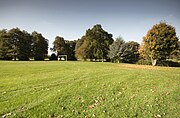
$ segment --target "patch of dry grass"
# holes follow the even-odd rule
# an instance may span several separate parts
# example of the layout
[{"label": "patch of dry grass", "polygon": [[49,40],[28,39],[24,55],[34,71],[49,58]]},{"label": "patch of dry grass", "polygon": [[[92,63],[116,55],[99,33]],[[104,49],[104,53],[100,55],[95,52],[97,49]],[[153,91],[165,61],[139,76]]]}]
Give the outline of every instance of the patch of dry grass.
[{"label": "patch of dry grass", "polygon": [[128,69],[137,69],[150,70],[171,70],[175,68],[173,67],[167,67],[155,66],[147,65],[143,65],[129,64],[120,64],[117,66],[122,67]]}]

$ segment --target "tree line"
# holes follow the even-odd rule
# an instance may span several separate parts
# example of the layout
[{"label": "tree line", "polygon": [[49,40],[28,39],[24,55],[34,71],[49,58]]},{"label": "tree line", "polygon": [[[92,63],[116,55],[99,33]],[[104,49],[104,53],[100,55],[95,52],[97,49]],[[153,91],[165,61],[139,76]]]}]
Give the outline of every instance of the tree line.
[{"label": "tree line", "polygon": [[8,31],[4,29],[2,30],[0,30],[0,59],[3,60],[17,60],[15,59],[22,60],[29,60],[30,58],[34,58],[34,60],[44,60],[48,52],[48,40],[43,37],[42,34],[35,31],[30,34],[26,31],[22,31],[18,28],[13,28]]},{"label": "tree line", "polygon": [[67,59],[70,60],[76,60],[75,53],[76,40],[72,41],[66,40],[63,39],[65,38],[58,36],[56,36],[54,41],[53,44],[54,45],[52,49],[51,47],[51,51],[56,51],[57,53],[58,54],[53,53],[50,58],[50,60],[57,60],[59,54],[60,55],[67,55]]},{"label": "tree line", "polygon": [[[180,45],[179,40],[176,34],[175,27],[170,25],[165,22],[161,22],[153,26],[147,33],[144,37],[141,45],[138,43],[133,41],[125,42],[122,37],[117,37],[114,41],[113,35],[104,30],[100,24],[95,25],[91,28],[86,30],[86,32],[80,39],[72,41],[66,40],[60,36],[56,36],[53,43],[51,50],[57,52],[55,55],[55,53],[50,56],[50,60],[57,60],[58,55],[67,55],[68,60],[81,60],[100,61],[98,60],[104,61],[121,62],[134,63],[146,61],[150,61],[152,65],[156,65],[157,63],[170,58],[174,58],[179,59],[180,53]],[[35,32],[30,34],[24,30],[22,31],[18,28],[14,28],[8,31],[6,30],[0,30],[0,59],[5,60],[10,60],[18,58],[20,60],[29,60],[29,58],[34,58],[34,60],[44,60],[47,55],[48,49],[48,40],[43,37],[41,33]]]}]

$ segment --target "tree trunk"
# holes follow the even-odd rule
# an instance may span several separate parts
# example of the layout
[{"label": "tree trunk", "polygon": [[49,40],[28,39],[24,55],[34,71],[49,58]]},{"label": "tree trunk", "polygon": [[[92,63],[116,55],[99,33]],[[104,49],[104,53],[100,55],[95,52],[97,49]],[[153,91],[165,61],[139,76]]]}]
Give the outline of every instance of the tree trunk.
[{"label": "tree trunk", "polygon": [[15,54],[14,56],[14,61],[16,61],[16,57],[17,58]]},{"label": "tree trunk", "polygon": [[151,56],[151,62],[153,66],[155,66],[157,62],[157,59],[153,59]]},{"label": "tree trunk", "polygon": [[104,58],[102,56],[102,62],[104,62]]}]

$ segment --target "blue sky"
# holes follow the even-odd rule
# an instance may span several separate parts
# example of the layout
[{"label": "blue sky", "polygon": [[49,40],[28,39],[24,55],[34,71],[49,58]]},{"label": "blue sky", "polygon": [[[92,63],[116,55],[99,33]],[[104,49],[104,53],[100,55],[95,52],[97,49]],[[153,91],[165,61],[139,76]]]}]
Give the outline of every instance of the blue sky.
[{"label": "blue sky", "polygon": [[20,29],[28,31],[30,33],[34,31],[40,32],[43,36],[49,40],[50,47],[52,47],[52,43],[56,35],[64,37],[67,40],[75,40],[79,38],[83,35],[88,28],[92,28],[96,24],[101,24],[105,30],[112,34],[114,38],[121,36],[123,37],[125,41],[136,41],[141,43],[142,37],[146,35],[147,31],[155,24],[159,23],[160,21],[165,20],[170,24],[176,27],[177,36],[180,36],[180,13],[178,13],[180,10],[180,0],[0,0],[0,29],[10,29],[15,27],[19,27]]}]

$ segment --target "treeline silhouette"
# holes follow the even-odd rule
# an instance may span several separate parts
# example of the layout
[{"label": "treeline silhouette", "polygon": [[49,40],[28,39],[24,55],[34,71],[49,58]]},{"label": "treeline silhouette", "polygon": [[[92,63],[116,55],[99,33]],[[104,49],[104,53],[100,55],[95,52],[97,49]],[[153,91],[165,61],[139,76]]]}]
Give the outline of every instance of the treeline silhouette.
[{"label": "treeline silhouette", "polygon": [[[55,52],[48,58],[51,60],[57,60],[59,55],[67,55],[67,60],[77,60],[102,61],[123,62],[145,64],[149,64],[156,65],[156,62],[162,64],[169,59],[174,59],[178,60],[180,53],[180,45],[178,37],[176,36],[176,32],[174,27],[164,22],[159,22],[161,23],[155,25],[148,31],[147,35],[143,37],[143,40],[141,45],[138,43],[133,41],[125,42],[122,37],[118,37],[115,39],[113,39],[113,35],[104,30],[100,24],[95,25],[91,28],[86,30],[86,33],[79,39],[72,41],[66,40],[61,36],[56,36],[53,43],[53,47],[50,48],[51,52]],[[42,34],[35,31],[29,34],[26,30],[21,30],[18,28],[13,28],[9,30],[4,29],[0,30],[0,60],[28,60],[32,59],[37,60],[43,60],[48,57],[48,39],[44,38]]]}]

